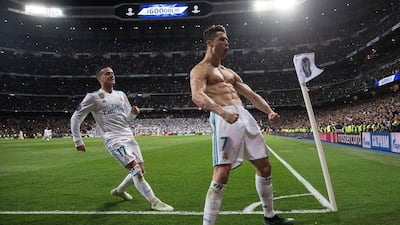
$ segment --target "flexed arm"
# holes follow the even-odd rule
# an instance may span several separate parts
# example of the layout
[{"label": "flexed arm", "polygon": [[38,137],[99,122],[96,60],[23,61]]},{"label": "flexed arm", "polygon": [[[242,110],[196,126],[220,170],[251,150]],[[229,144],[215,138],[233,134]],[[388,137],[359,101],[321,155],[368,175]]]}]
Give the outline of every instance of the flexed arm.
[{"label": "flexed arm", "polygon": [[248,85],[244,83],[240,76],[235,73],[236,79],[235,77],[235,82],[234,84],[235,88],[240,95],[242,95],[250,101],[256,108],[265,113],[268,115],[268,119],[272,122],[276,122],[278,121],[280,117],[277,113],[273,111],[265,99],[251,89]]}]

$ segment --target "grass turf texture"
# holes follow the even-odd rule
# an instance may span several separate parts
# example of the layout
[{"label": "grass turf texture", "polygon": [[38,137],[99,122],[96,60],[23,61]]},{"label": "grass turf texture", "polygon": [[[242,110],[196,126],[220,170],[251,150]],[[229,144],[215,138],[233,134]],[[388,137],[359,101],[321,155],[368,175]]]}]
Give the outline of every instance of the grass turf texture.
[{"label": "grass turf texture", "polygon": [[[128,190],[134,197],[134,201],[126,202],[110,195],[109,191],[120,183],[127,173],[109,154],[105,149],[102,140],[96,138],[86,139],[87,153],[75,152],[71,139],[54,139],[49,142],[38,140],[0,140],[0,211],[103,211],[107,212],[122,211],[151,211],[150,206],[132,186]],[[366,151],[337,145],[323,145],[339,211],[334,213],[300,214],[284,214],[295,218],[298,224],[388,225],[400,224],[400,196],[399,192],[400,156],[382,153]],[[159,198],[174,206],[176,211],[187,211],[202,212],[205,195],[211,179],[211,138],[198,136],[190,137],[179,137],[138,137],[146,165],[146,178]],[[153,225],[202,224],[202,215],[105,215],[101,214],[67,215],[20,215],[0,214],[0,224],[38,224],[42,225],[59,224],[128,224]],[[268,136],[267,143],[276,153],[286,161],[328,199],[315,144],[308,141]],[[247,161],[242,166],[232,172],[228,186],[225,192],[221,211],[241,211],[247,206],[258,201],[254,185],[254,173],[252,167]],[[302,184],[272,155],[274,197],[308,193]],[[312,195],[275,200],[275,208],[280,211],[324,209]],[[262,215],[219,215],[217,225],[228,224],[233,225],[262,224]],[[256,211],[261,211],[261,207],[257,206]]]}]

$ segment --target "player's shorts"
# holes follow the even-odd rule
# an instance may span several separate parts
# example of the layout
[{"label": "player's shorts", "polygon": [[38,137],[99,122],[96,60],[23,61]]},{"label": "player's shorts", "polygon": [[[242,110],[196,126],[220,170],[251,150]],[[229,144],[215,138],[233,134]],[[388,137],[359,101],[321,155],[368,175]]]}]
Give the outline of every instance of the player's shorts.
[{"label": "player's shorts", "polygon": [[129,140],[128,140],[117,143],[112,145],[106,146],[108,151],[121,165],[125,167],[126,165],[135,160],[138,164],[139,163],[143,162],[143,159],[140,148],[137,142],[133,139]]},{"label": "player's shorts", "polygon": [[230,124],[221,117],[213,112],[210,113],[210,122],[213,130],[212,139],[213,166],[224,164],[230,164],[232,170],[242,164],[243,159],[250,160],[250,161],[263,158],[268,157],[268,149],[265,143],[264,138],[255,119],[243,106],[237,105],[233,105],[231,106],[224,106],[223,109],[230,111],[235,111],[239,113],[239,118],[235,123]]}]

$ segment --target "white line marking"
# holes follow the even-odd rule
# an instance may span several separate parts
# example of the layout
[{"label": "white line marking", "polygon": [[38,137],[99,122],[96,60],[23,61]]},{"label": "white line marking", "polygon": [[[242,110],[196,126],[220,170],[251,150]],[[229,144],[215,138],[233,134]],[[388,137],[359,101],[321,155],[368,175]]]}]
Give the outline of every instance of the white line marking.
[{"label": "white line marking", "polygon": [[[297,194],[284,196],[274,197],[274,201],[280,199],[290,198],[295,197],[300,197],[313,195],[310,193],[306,193],[304,194]],[[259,206],[260,204],[261,206],[261,202],[259,201],[254,203],[253,203],[246,207],[243,211],[247,213],[247,212],[251,212],[255,210],[255,208]]]},{"label": "white line marking", "polygon": [[289,170],[305,187],[321,204],[323,206],[328,209],[332,210],[332,208],[330,202],[321,194],[306,180],[295,170],[284,160],[279,156],[268,146],[269,149],[272,154]]},{"label": "white line marking", "polygon": [[313,194],[310,193],[306,193],[302,194],[296,194],[284,196],[274,197],[274,200],[283,199],[297,197],[309,196]]},{"label": "white line marking", "polygon": [[[60,211],[57,210],[53,211],[0,211],[0,215],[89,215],[93,214],[100,215],[126,215],[130,214],[139,215],[203,215],[203,212],[195,211],[171,211],[167,212],[153,211]],[[311,209],[309,210],[300,210],[280,211],[276,211],[276,213],[281,214],[294,214],[317,213],[326,213],[331,211],[327,209]],[[261,211],[243,212],[245,211],[222,211],[218,214],[223,215],[242,215],[247,214],[251,215],[260,214],[264,213]]]}]

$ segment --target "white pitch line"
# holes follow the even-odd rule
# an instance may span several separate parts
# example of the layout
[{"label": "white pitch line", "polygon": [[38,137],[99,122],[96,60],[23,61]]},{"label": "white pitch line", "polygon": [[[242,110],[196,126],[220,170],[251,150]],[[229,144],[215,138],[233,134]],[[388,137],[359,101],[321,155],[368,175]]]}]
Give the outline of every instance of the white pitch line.
[{"label": "white pitch line", "polygon": [[[310,193],[307,193],[303,194],[297,194],[284,196],[274,197],[274,200],[290,198],[297,197],[309,196],[313,194]],[[247,213],[248,212],[253,212],[256,208],[257,207],[262,204],[261,203],[260,201],[257,202],[253,203],[246,207],[243,211]]]},{"label": "white pitch line", "polygon": [[302,183],[305,187],[321,204],[323,206],[328,209],[332,210],[332,207],[329,201],[320,193],[304,178],[295,170],[284,160],[268,146],[269,150],[285,167]]},{"label": "white pitch line", "polygon": [[[195,211],[139,211],[70,211],[54,210],[52,211],[0,211],[0,215],[184,215],[203,215],[203,212]],[[223,215],[256,215],[263,214],[263,211],[253,211],[257,206],[261,204],[261,202],[255,202],[247,207],[242,211],[222,211],[218,214]],[[331,211],[328,209],[310,209],[308,210],[300,210],[280,211],[276,211],[276,213],[283,214],[299,214],[322,213],[326,213]],[[274,200],[289,198],[307,196],[313,195],[310,193],[306,193],[304,194],[297,194],[285,196],[279,196],[274,198]]]},{"label": "white pitch line", "polygon": [[[163,212],[157,211],[62,211],[57,210],[53,211],[0,211],[0,215],[183,215],[183,216],[187,215],[191,216],[203,215],[203,212],[195,211],[167,211]],[[276,211],[276,213],[281,214],[298,214],[321,213],[326,213],[331,211],[327,209],[311,209],[309,210],[300,210],[280,211]],[[254,215],[263,214],[263,212],[261,211],[243,212],[245,211],[222,211],[218,214],[223,215]]]}]

